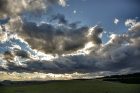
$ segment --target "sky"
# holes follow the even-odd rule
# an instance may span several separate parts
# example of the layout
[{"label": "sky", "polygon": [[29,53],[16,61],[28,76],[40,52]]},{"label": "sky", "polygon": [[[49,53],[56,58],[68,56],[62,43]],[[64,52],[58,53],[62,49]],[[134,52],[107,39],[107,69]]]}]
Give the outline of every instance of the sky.
[{"label": "sky", "polygon": [[[52,79],[62,79],[85,78],[93,78],[97,77],[110,75],[115,74],[122,74],[138,72],[140,71],[140,62],[139,64],[140,56],[140,23],[139,21],[140,13],[139,9],[140,5],[140,0],[75,0],[15,0],[0,0],[0,24],[5,26],[5,32],[1,26],[0,29],[0,72],[3,76],[0,80],[7,79],[14,80],[18,79],[23,80],[43,79],[47,80]],[[7,23],[2,24],[3,21]]]},{"label": "sky", "polygon": [[[61,14],[65,15],[65,18],[70,22],[80,22],[80,25],[93,26],[97,24],[103,26],[106,31],[111,32],[117,33],[117,34],[126,32],[127,28],[126,26],[125,28],[124,22],[128,19],[135,19],[139,20],[139,18],[140,14],[138,9],[140,8],[140,4],[139,0],[114,0],[116,1],[110,0],[103,0],[105,1],[97,0],[67,0],[67,4],[65,7],[59,6],[61,5],[56,5],[49,8],[47,14],[42,16],[44,16],[45,19],[49,14],[49,16],[55,14]],[[117,25],[112,23],[114,23],[115,18],[118,19],[119,19],[119,23]],[[102,37],[104,38],[103,41],[105,44],[108,40],[108,38],[107,37]],[[40,20],[44,20],[42,17]],[[40,16],[39,17],[40,19]]]}]

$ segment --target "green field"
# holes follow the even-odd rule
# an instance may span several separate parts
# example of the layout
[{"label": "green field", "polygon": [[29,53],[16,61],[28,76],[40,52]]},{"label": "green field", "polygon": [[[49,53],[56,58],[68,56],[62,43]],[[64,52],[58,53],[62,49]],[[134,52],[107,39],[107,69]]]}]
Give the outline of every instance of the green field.
[{"label": "green field", "polygon": [[100,80],[96,80],[97,79],[93,80],[77,80],[61,81],[47,82],[46,84],[30,85],[25,85],[15,86],[17,85],[9,86],[4,86],[0,87],[0,93],[140,93],[140,84],[128,84],[112,82],[108,82]]}]

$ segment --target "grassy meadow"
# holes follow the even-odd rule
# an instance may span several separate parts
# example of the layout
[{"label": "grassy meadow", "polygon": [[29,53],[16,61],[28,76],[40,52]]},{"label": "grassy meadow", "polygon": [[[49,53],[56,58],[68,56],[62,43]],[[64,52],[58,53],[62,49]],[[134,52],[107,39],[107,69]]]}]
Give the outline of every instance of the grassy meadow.
[{"label": "grassy meadow", "polygon": [[45,84],[41,84],[25,85],[19,85],[5,86],[1,86],[0,89],[0,93],[140,93],[140,84],[129,84],[114,82],[110,82],[94,79],[96,80],[76,80],[60,81],[46,82]]}]

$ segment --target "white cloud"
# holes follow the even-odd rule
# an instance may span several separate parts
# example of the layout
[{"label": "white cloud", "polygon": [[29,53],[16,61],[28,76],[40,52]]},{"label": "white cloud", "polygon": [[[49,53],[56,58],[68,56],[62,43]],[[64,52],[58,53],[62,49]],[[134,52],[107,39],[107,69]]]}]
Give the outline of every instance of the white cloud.
[{"label": "white cloud", "polygon": [[115,18],[114,20],[114,24],[118,24],[119,23],[119,19]]},{"label": "white cloud", "polygon": [[126,26],[130,26],[131,27],[135,25],[137,23],[135,19],[127,19],[125,23]]},{"label": "white cloud", "polygon": [[66,1],[64,0],[59,0],[59,4],[63,6],[64,8],[66,5]]}]

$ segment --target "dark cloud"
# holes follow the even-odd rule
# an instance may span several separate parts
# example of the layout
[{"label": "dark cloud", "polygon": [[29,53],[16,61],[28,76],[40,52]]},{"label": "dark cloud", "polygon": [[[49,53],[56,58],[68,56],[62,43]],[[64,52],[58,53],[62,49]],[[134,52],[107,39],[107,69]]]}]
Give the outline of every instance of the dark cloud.
[{"label": "dark cloud", "polygon": [[[89,27],[85,27],[73,28],[66,25],[56,27],[50,24],[47,24],[45,23],[38,26],[36,25],[38,24],[30,22],[26,22],[23,24],[23,28],[22,35],[25,39],[32,47],[32,48],[45,51],[47,53],[60,53],[64,51],[65,52],[72,51],[83,47],[87,41],[87,39],[85,35],[86,32],[87,34],[88,28]],[[35,45],[38,44],[39,46]]]},{"label": "dark cloud", "polygon": [[30,54],[26,51],[17,49],[15,51],[14,49],[15,56],[18,56],[24,58],[30,58]]},{"label": "dark cloud", "polygon": [[[99,26],[97,26],[90,28],[86,26],[78,26],[79,22],[70,23],[65,19],[64,15],[60,14],[58,14],[52,16],[50,22],[56,21],[57,24],[49,23],[42,23],[38,25],[37,24],[37,23],[32,22],[28,22],[28,20],[27,19],[23,19],[23,23],[22,30],[20,33],[20,37],[21,36],[30,44],[33,49],[41,50],[45,52],[46,53],[60,53],[60,54],[72,52],[82,48],[86,45],[85,44],[91,41],[92,42],[96,45],[98,45],[102,44],[102,39],[101,41],[100,35],[102,34],[103,30],[104,29]],[[39,46],[35,45],[38,44]]]},{"label": "dark cloud", "polygon": [[0,11],[1,9],[0,13],[8,14],[13,15],[17,15],[25,11],[35,11],[39,9],[39,10],[42,9],[47,9],[48,6],[55,4],[61,4],[59,5],[65,6],[66,3],[65,0],[20,0],[22,1],[16,0],[0,0]]},{"label": "dark cloud", "polygon": [[[57,73],[55,74],[62,73],[72,73],[76,72],[83,73],[90,73],[105,72],[103,71],[110,72],[120,72],[126,69],[132,69],[134,70],[132,71],[137,70],[138,72],[140,63],[139,62],[140,58],[140,54],[138,55],[135,54],[136,51],[138,51],[134,48],[130,47],[131,48],[124,48],[127,50],[122,51],[126,56],[120,59],[120,58],[117,59],[116,57],[115,61],[111,58],[105,58],[105,60],[102,60],[102,58],[98,58],[92,55],[83,56],[81,55],[82,56],[61,57],[55,60],[51,61],[33,61],[29,61],[25,62],[27,65],[27,67],[22,67],[22,69],[20,69],[20,67],[15,65],[13,66],[8,66],[10,71],[16,71],[14,70],[21,72],[25,72],[23,71],[30,72],[38,72]],[[115,56],[117,55],[113,55],[111,56]],[[19,70],[16,70],[17,69]]]},{"label": "dark cloud", "polygon": [[44,23],[40,25],[35,24],[37,23],[29,22],[25,22],[24,20],[23,28],[20,34],[31,46],[33,48],[44,51],[47,53],[53,53],[57,54],[61,53],[62,54],[73,53],[79,49],[85,46],[86,43],[92,41],[97,48],[92,46],[91,50],[92,52],[88,54],[84,55],[62,56],[61,55],[57,58],[50,61],[37,59],[39,60],[32,60],[24,61],[25,66],[23,65],[19,65],[15,62],[9,62],[9,60],[11,61],[15,57],[20,57],[24,58],[29,59],[31,54],[26,51],[20,50],[18,50],[18,49],[13,52],[9,52],[4,54],[6,59],[9,63],[7,64],[8,68],[9,71],[26,72],[31,72],[64,73],[71,73],[75,72],[86,73],[110,72],[117,73],[122,73],[123,71],[127,72],[134,71],[139,71],[140,50],[139,37],[140,28],[139,27],[139,22],[135,22],[134,24],[129,25],[130,27],[128,32],[123,34],[117,35],[119,34],[113,34],[110,36],[110,40],[105,44],[103,44],[101,40],[100,35],[103,31],[104,30],[100,26],[96,26],[91,28],[87,27],[72,27],[68,25],[71,23],[64,24],[61,26],[55,26],[51,24]]},{"label": "dark cloud", "polygon": [[[0,66],[0,70],[16,71],[23,72],[28,72],[63,73],[68,73],[79,72],[84,73],[97,72],[101,72],[105,71],[110,72],[120,72],[124,70],[129,69],[135,71],[135,70],[139,71],[140,49],[140,23],[134,20],[128,20],[127,24],[130,26],[129,31],[125,33],[120,35],[116,34],[111,35],[110,40],[104,45],[100,36],[103,31],[103,27],[97,26],[90,28],[86,26],[78,26],[79,22],[70,23],[66,20],[64,15],[60,14],[54,15],[51,18],[50,23],[40,23],[30,22],[24,19],[20,20],[15,20],[19,14],[20,14],[24,11],[29,10],[28,12],[40,11],[44,5],[45,4],[50,5],[59,3],[59,4],[64,5],[65,2],[63,0],[60,2],[60,0],[34,0],[28,4],[26,0],[19,1],[19,0],[13,3],[12,0],[0,0],[0,14],[6,14],[14,16],[12,19],[16,21],[11,22],[13,29],[19,36],[26,41],[18,42],[21,40],[13,39],[8,39],[5,41],[0,42],[1,45],[6,44],[2,46],[8,46],[8,48],[4,50],[0,50],[1,52],[0,58],[2,58],[1,55],[3,55],[3,59],[1,65],[6,59],[5,65],[6,63],[7,68]],[[36,50],[45,52],[46,54],[50,53],[59,55],[59,57],[54,59],[50,61],[43,60],[39,58],[36,61],[31,59],[32,52],[27,49],[27,45]],[[76,54],[77,50],[82,49],[88,42],[92,42],[95,46],[91,48],[90,47],[91,53],[83,55]],[[15,44],[15,45],[19,44],[21,49],[15,49],[11,50],[10,47]],[[23,59],[28,59],[28,61],[20,62],[15,61],[15,57]],[[4,37],[3,33],[0,37],[2,40]],[[62,56],[61,54],[65,55],[70,54],[69,56]],[[27,40],[29,44],[25,44]],[[38,56],[35,52],[34,55]],[[57,24],[53,24],[53,22],[56,23]],[[13,44],[6,43],[8,42]],[[76,55],[72,55],[72,53]]]},{"label": "dark cloud", "polygon": [[0,16],[2,13],[6,13],[7,12],[6,8],[7,2],[6,0],[0,0]]},{"label": "dark cloud", "polygon": [[102,39],[101,41],[100,35],[102,34],[103,30],[103,28],[99,26],[96,26],[88,30],[92,31],[90,32],[88,38],[93,41],[93,43],[98,45],[101,44],[102,44]]},{"label": "dark cloud", "polygon": [[66,24],[67,25],[68,24],[67,20],[66,20],[64,15],[60,14],[56,14],[58,15],[53,15],[50,21],[54,21],[57,20],[59,24]]},{"label": "dark cloud", "polygon": [[[12,63],[12,64],[10,63],[6,66],[8,66],[8,71],[27,72],[36,72],[55,73],[71,73],[75,72],[86,73],[95,73],[102,72],[119,73],[123,73],[124,71],[128,73],[132,70],[132,72],[138,71],[140,70],[139,68],[140,62],[139,64],[140,56],[140,48],[133,42],[129,42],[128,38],[129,39],[135,39],[132,41],[139,42],[137,39],[138,38],[131,37],[130,33],[123,35],[115,35],[111,37],[107,44],[105,44],[96,50],[87,55],[83,55],[67,56],[64,57],[60,56],[59,58],[55,59],[52,61],[41,60],[31,61],[25,61],[26,66],[19,65]],[[19,53],[17,56],[28,57],[26,52],[23,52],[23,55]],[[98,35],[97,32],[102,32],[102,30],[97,30],[97,27],[96,30],[97,31],[91,30]],[[32,37],[34,38],[38,37],[33,35]],[[8,53],[8,55],[11,55],[11,53]],[[108,75],[108,73],[107,73],[103,75]],[[62,34],[58,33],[60,34],[58,35],[64,35]],[[39,27],[35,28],[38,29],[38,28]],[[57,34],[54,35],[57,36]],[[140,30],[136,30],[139,31],[140,31]],[[127,35],[127,39],[126,37]]]},{"label": "dark cloud", "polygon": [[15,57],[19,57],[27,59],[30,59],[31,57],[29,52],[28,54],[28,52],[23,50],[15,49],[16,50],[11,51],[13,50],[10,51],[10,50],[4,52],[3,56],[4,55],[3,61],[4,60],[6,60],[8,62],[14,62],[15,61]]},{"label": "dark cloud", "polygon": [[5,51],[4,56],[4,61],[5,59],[8,63],[9,62],[13,61],[15,56],[14,55],[11,51]]}]

